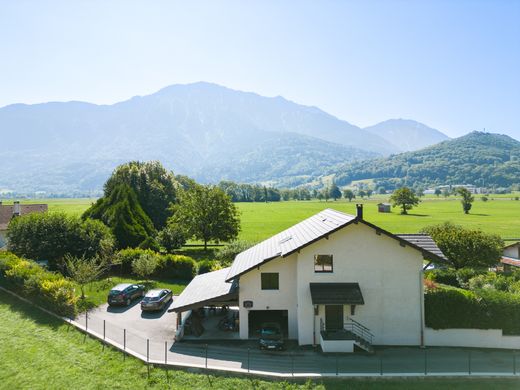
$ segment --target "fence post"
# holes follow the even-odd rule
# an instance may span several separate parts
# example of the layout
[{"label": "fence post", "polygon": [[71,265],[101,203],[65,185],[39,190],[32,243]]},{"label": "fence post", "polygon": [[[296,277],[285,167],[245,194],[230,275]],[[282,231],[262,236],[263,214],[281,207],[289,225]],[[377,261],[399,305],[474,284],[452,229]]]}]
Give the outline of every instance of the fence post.
[{"label": "fence post", "polygon": [[167,341],[165,341],[165,364],[167,364]]},{"label": "fence post", "polygon": [[250,349],[248,346],[247,357],[247,371],[249,374],[250,370]]},{"label": "fence post", "polygon": [[105,342],[106,334],[106,320],[103,320],[103,339]]},{"label": "fence post", "polygon": [[292,352],[291,355],[291,374],[294,378],[294,352]]},{"label": "fence post", "polygon": [[205,349],[205,367],[207,370],[208,364],[208,344],[206,344]]},{"label": "fence post", "polygon": [[383,355],[381,355],[380,358],[380,375],[383,376]]},{"label": "fence post", "polygon": [[126,327],[124,330],[123,349],[123,357],[125,361],[126,358]]},{"label": "fence post", "polygon": [[147,339],[147,366],[148,378],[150,377],[150,373],[149,356],[149,339]]},{"label": "fence post", "polygon": [[87,333],[88,329],[88,311],[86,311],[85,314],[85,330]]},{"label": "fence post", "polygon": [[424,374],[426,377],[427,373],[427,351],[425,348],[424,353]]},{"label": "fence post", "polygon": [[469,350],[468,355],[468,374],[471,375],[471,350]]},{"label": "fence post", "polygon": [[516,375],[516,352],[517,351],[513,350],[513,375]]},{"label": "fence post", "polygon": [[336,376],[338,376],[339,368],[338,355],[337,353],[335,354],[336,360],[335,358],[336,368]]}]

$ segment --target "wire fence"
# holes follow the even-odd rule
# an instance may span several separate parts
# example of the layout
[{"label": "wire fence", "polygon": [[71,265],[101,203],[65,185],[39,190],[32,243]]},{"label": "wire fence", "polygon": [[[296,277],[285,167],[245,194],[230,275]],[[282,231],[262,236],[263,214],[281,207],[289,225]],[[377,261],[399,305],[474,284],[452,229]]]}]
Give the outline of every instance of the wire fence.
[{"label": "wire fence", "polygon": [[376,348],[375,353],[333,354],[325,354],[310,348],[305,348],[290,344],[286,351],[260,351],[255,342],[242,342],[208,341],[208,343],[188,341],[175,342],[171,337],[167,338],[160,335],[148,336],[129,328],[124,328],[97,317],[87,315],[77,321],[76,325],[96,337],[121,349],[124,355],[131,354],[150,364],[158,364],[204,368],[239,372],[260,373],[286,377],[297,376],[408,376],[471,375],[516,376],[519,368],[517,351],[435,347],[429,348]]}]

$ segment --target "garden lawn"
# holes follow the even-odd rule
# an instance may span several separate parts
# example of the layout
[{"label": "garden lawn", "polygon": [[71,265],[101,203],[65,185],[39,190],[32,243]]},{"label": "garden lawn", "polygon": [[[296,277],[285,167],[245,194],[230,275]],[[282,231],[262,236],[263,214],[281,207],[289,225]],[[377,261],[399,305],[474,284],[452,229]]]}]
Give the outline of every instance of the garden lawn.
[{"label": "garden lawn", "polygon": [[430,378],[420,379],[361,380],[357,379],[327,380],[295,384],[286,382],[262,380],[250,377],[231,377],[190,373],[179,370],[167,370],[152,367],[149,379],[146,364],[129,356],[124,361],[121,352],[108,348],[103,349],[102,344],[98,341],[85,336],[74,328],[51,316],[0,291],[0,389],[113,389],[141,389],[148,388],[167,389],[284,389],[296,388],[341,389],[436,389],[440,388],[459,389],[513,389],[519,386],[519,379],[483,379],[479,378],[435,379]]}]

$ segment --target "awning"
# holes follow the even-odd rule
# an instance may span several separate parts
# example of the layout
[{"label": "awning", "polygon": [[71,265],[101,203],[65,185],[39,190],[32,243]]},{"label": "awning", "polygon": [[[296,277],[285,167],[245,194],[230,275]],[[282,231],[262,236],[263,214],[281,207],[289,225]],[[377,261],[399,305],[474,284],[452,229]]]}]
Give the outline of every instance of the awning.
[{"label": "awning", "polygon": [[219,270],[196,276],[188,285],[180,295],[174,300],[170,309],[176,312],[186,311],[207,305],[222,305],[238,302],[238,291],[236,282],[227,282],[225,281],[229,268]]},{"label": "awning", "polygon": [[353,305],[364,304],[364,300],[358,283],[310,283],[310,287],[312,302],[314,304],[348,304]]}]

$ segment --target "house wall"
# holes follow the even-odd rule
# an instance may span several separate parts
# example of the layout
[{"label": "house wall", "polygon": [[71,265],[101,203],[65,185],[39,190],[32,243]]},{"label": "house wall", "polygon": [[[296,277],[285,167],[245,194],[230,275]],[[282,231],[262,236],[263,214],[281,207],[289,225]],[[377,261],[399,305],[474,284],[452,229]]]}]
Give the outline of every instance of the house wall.
[{"label": "house wall", "polygon": [[429,328],[425,328],[425,346],[443,346],[464,347],[489,348],[520,349],[520,336],[504,336],[501,329],[490,329],[486,330],[480,329],[448,329],[436,330]]},{"label": "house wall", "polygon": [[[249,310],[288,310],[288,338],[297,340],[298,336],[296,286],[296,266],[297,256],[295,254],[285,258],[277,258],[241,276],[239,282],[239,292],[240,338],[245,339],[249,338],[249,331],[248,316]],[[279,290],[261,290],[261,272],[275,272],[279,273]],[[245,300],[253,301],[253,308],[247,309],[242,306]]]},{"label": "house wall", "polygon": [[504,249],[503,254],[505,256],[515,258],[517,259],[520,258],[520,245],[517,245],[507,248]]},{"label": "house wall", "polygon": [[[319,315],[315,317],[310,293],[309,282],[358,282],[366,304],[356,306],[354,315],[350,316],[350,306],[344,305],[344,319],[351,317],[370,329],[375,336],[373,343],[377,345],[421,345],[421,309],[423,305],[423,295],[422,272],[423,260],[421,252],[408,246],[402,248],[398,241],[383,234],[377,235],[374,229],[361,223],[350,225],[329,236],[329,239],[322,239],[302,250],[298,256],[297,266],[299,343],[303,345],[317,342],[314,332],[319,333],[320,319],[325,321],[325,313],[324,306],[320,304]],[[314,254],[333,254],[334,273],[314,273],[314,258]]]}]

